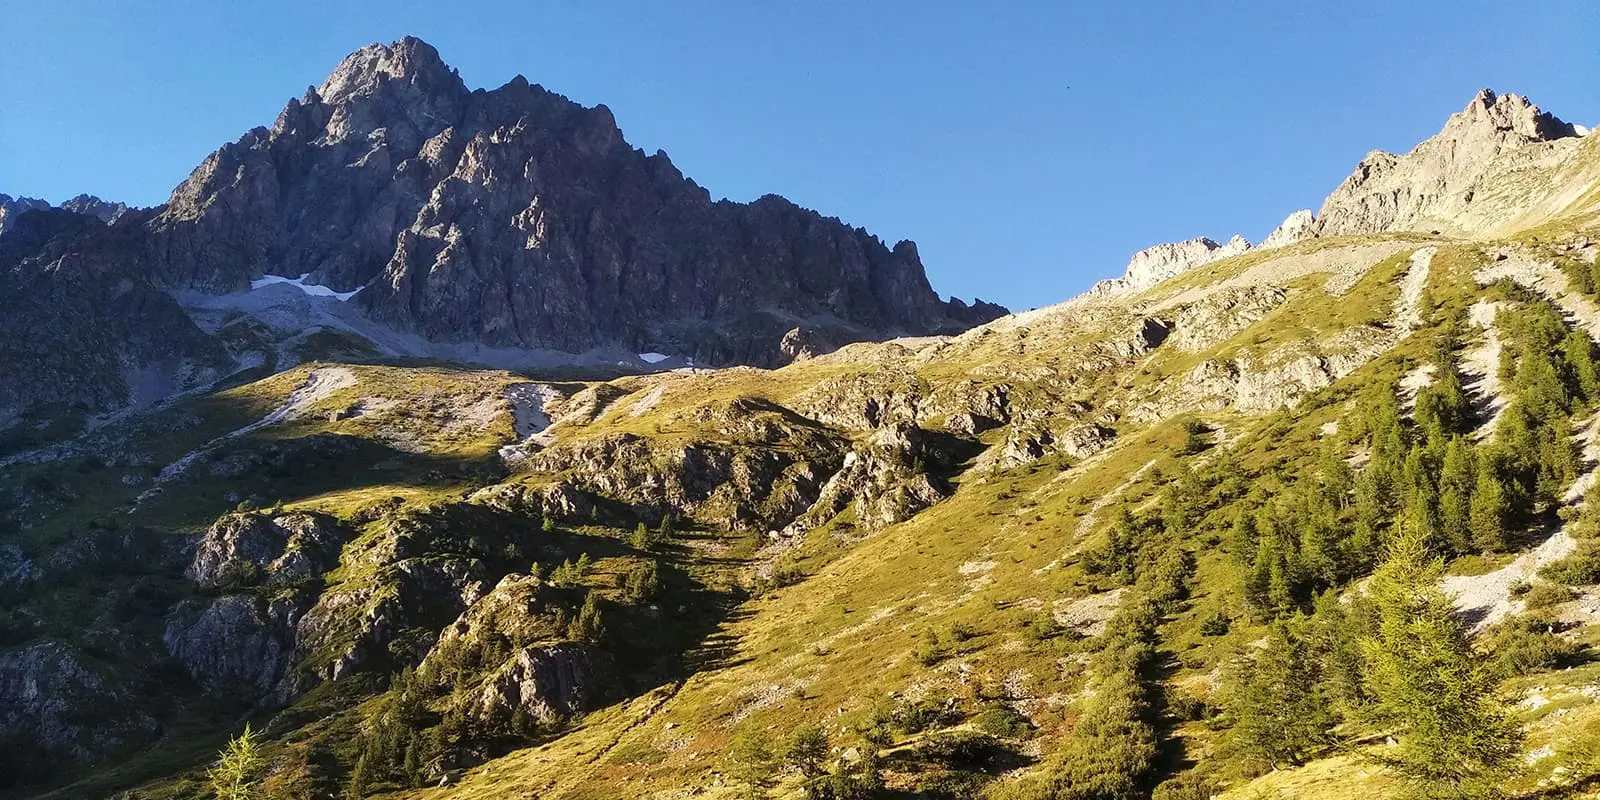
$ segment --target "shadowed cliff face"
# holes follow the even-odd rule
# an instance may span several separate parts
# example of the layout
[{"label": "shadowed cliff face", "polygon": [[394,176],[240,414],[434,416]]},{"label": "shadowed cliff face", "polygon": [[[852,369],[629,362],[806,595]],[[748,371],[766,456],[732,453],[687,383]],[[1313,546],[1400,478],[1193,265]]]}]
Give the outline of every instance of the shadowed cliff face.
[{"label": "shadowed cliff face", "polygon": [[370,45],[347,57],[322,85],[289,103],[271,129],[259,128],[214,153],[174,192],[167,206],[148,225],[148,270],[162,285],[215,292],[241,289],[261,274],[300,275],[342,290],[365,287],[357,300],[379,319],[433,339],[578,351],[610,344],[675,352],[715,363],[779,363],[782,335],[798,327],[822,329],[836,343],[896,335],[956,332],[1004,313],[998,306],[942,302],[930,287],[911,242],[889,248],[868,233],[770,196],[748,204],[715,201],[659,152],[651,157],[627,144],[608,109],[583,107],[518,77],[495,91],[469,91],[430,45],[409,37],[391,46]]}]

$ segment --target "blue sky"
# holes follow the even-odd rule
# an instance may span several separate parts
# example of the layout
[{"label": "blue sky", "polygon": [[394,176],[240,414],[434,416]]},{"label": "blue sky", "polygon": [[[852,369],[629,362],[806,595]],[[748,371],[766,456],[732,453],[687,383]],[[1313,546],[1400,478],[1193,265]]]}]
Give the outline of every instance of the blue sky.
[{"label": "blue sky", "polygon": [[160,202],[207,153],[256,125],[269,125],[288,98],[319,82],[350,49],[412,33],[433,43],[471,86],[497,87],[517,73],[586,104],[607,103],[635,147],[666,150],[680,168],[715,194],[745,201],[771,191],[873,231],[887,241],[915,239],[937,290],[1026,308],[1060,301],[1121,270],[1131,252],[1153,243],[1202,235],[1260,239],[1293,209],[1316,206],[1369,149],[1404,150],[1434,132],[1481,87],[1522,93],[1559,116],[1588,125],[1600,120],[1600,6],[1585,0],[1405,2],[898,2],[579,2],[193,2],[0,0],[0,191],[59,201],[83,191],[144,206]]}]

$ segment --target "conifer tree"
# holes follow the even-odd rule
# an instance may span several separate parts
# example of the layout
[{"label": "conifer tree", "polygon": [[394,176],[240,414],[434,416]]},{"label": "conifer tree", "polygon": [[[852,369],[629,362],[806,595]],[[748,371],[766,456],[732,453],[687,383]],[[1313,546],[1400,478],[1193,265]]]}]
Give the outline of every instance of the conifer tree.
[{"label": "conifer tree", "polygon": [[1358,595],[1346,603],[1335,589],[1330,589],[1317,596],[1305,636],[1311,660],[1319,666],[1319,691],[1342,715],[1349,716],[1368,706],[1372,700],[1363,678],[1364,662],[1361,646],[1365,631],[1362,624],[1362,612],[1367,606],[1365,598]]},{"label": "conifer tree", "polygon": [[1304,503],[1299,546],[1300,560],[1306,578],[1318,586],[1330,586],[1338,583],[1344,573],[1341,556],[1339,523],[1335,510],[1329,506],[1321,493],[1313,493]]},{"label": "conifer tree", "polygon": [[1472,545],[1479,550],[1490,551],[1504,551],[1509,543],[1505,528],[1507,524],[1509,509],[1504,487],[1493,453],[1478,459],[1475,482],[1470,501],[1469,518]]},{"label": "conifer tree", "polygon": [[829,743],[827,733],[819,726],[806,726],[795,730],[789,739],[784,754],[784,759],[791,769],[800,775],[807,798],[819,800],[823,786],[821,779],[827,774],[824,767],[829,751]]},{"label": "conifer tree", "polygon": [[1472,551],[1472,535],[1470,521],[1470,511],[1473,488],[1477,480],[1476,450],[1459,435],[1453,435],[1446,447],[1440,474],[1439,501],[1439,520],[1442,541],[1452,552],[1464,553]]},{"label": "conifer tree", "polygon": [[1351,494],[1354,490],[1355,476],[1346,459],[1344,450],[1331,438],[1323,442],[1319,450],[1318,475],[1324,499],[1336,511],[1341,511],[1350,506],[1352,499]]},{"label": "conifer tree", "polygon": [[1588,335],[1581,331],[1575,330],[1569,332],[1562,345],[1563,358],[1570,374],[1577,394],[1585,403],[1592,404],[1600,400],[1600,370],[1595,363],[1592,342]]},{"label": "conifer tree", "polygon": [[1399,743],[1379,757],[1413,786],[1435,796],[1480,796],[1489,792],[1519,750],[1519,734],[1502,701],[1495,696],[1496,679],[1490,664],[1474,655],[1462,623],[1455,618],[1450,600],[1437,585],[1443,569],[1443,560],[1430,553],[1425,539],[1408,529],[1392,539],[1385,560],[1369,583],[1369,595],[1376,611],[1376,630],[1364,643],[1368,682],[1376,699],[1373,719],[1393,726]]},{"label": "conifer tree", "polygon": [[1434,482],[1435,470],[1424,448],[1419,445],[1413,447],[1407,459],[1404,474],[1406,485],[1402,518],[1399,523],[1403,533],[1408,533],[1418,536],[1431,547],[1437,547],[1440,540],[1439,497],[1438,489]]},{"label": "conifer tree", "polygon": [[1330,731],[1335,722],[1327,709],[1327,701],[1318,690],[1318,668],[1311,660],[1308,645],[1299,630],[1307,624],[1298,618],[1292,621],[1279,620],[1271,625],[1265,647],[1255,651],[1241,666],[1226,701],[1233,724],[1229,740],[1243,755],[1277,766],[1302,764],[1331,742]]},{"label": "conifer tree", "polygon": [[745,800],[760,800],[767,796],[767,789],[771,786],[776,770],[776,760],[767,737],[762,732],[747,732],[734,740],[731,752],[733,776],[744,785]]},{"label": "conifer tree", "polygon": [[1227,538],[1227,549],[1235,559],[1244,564],[1253,564],[1258,544],[1258,536],[1255,521],[1255,512],[1241,507],[1236,513]]},{"label": "conifer tree", "polygon": [[219,762],[208,771],[208,778],[213,792],[218,800],[251,800],[259,796],[256,783],[264,766],[264,758],[260,750],[260,736],[247,724],[241,734],[230,739],[220,754]]}]

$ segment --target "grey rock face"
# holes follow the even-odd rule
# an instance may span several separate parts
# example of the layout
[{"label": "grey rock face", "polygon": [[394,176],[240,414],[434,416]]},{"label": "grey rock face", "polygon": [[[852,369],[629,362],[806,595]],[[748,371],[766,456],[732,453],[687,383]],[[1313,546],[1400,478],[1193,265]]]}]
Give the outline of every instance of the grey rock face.
[{"label": "grey rock face", "polygon": [[475,699],[477,716],[484,719],[508,718],[520,711],[540,722],[558,720],[589,709],[600,694],[602,670],[594,652],[584,645],[573,643],[561,643],[518,650],[482,684]]},{"label": "grey rock face", "polygon": [[42,641],[15,651],[0,652],[0,732],[52,751],[74,761],[88,762],[107,752],[154,737],[159,727],[154,719],[137,707],[129,680],[112,671],[100,669],[73,648],[59,641]]},{"label": "grey rock face", "polygon": [[1313,212],[1309,209],[1302,209],[1291,213],[1260,245],[1260,249],[1272,249],[1289,245],[1316,236],[1316,224]]},{"label": "grey rock face", "polygon": [[538,577],[517,573],[508,575],[443,630],[419,673],[430,674],[430,667],[464,649],[478,648],[491,640],[508,643],[512,650],[498,663],[484,664],[486,677],[466,699],[466,711],[475,719],[503,722],[519,714],[544,723],[590,709],[601,694],[611,668],[606,658],[586,644],[556,640],[566,635],[554,627],[542,596],[545,588]]},{"label": "grey rock face", "polygon": [[349,534],[329,516],[300,512],[292,512],[274,517],[252,514],[236,514],[223,517],[207,530],[186,573],[187,577],[203,588],[215,588],[227,580],[231,572],[248,563],[263,579],[292,582],[318,576],[337,564],[340,547]]},{"label": "grey rock face", "polygon": [[378,318],[431,339],[579,351],[606,344],[681,354],[706,363],[778,363],[789,356],[778,347],[788,330],[815,322],[843,341],[961,330],[1004,313],[998,306],[941,301],[928,285],[913,243],[887,247],[869,234],[769,195],[751,204],[715,201],[660,153],[648,156],[626,144],[608,108],[580,106],[519,77],[497,89],[470,91],[429,45],[409,37],[391,46],[371,45],[347,57],[323,84],[288,105],[271,128],[258,128],[207,158],[145,227],[147,268],[164,285],[208,291],[238,290],[260,274],[300,275],[341,290],[366,287],[356,300]]},{"label": "grey rock face", "polygon": [[1280,287],[1260,285],[1221,290],[1208,295],[1203,299],[1186,307],[1177,315],[1172,343],[1182,350],[1197,351],[1225,341],[1267,315],[1286,300],[1287,292]]},{"label": "grey rock face", "polygon": [[196,682],[211,693],[261,701],[267,699],[287,700],[288,693],[283,686],[292,654],[294,624],[302,610],[293,598],[283,597],[267,600],[240,593],[215,600],[195,599],[181,604],[169,618],[163,640],[170,654]]}]

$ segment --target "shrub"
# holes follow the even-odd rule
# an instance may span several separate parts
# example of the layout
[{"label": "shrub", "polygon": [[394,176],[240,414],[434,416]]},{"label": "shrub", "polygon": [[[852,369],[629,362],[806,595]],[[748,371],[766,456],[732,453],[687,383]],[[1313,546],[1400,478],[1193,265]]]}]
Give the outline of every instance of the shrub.
[{"label": "shrub", "polygon": [[1190,771],[1182,773],[1158,785],[1152,795],[1152,800],[1210,800],[1219,790],[1218,784],[1208,777]]},{"label": "shrub", "polygon": [[1513,617],[1497,626],[1488,639],[1486,650],[1493,654],[1499,671],[1507,678],[1568,666],[1580,660],[1582,653],[1581,645],[1555,634],[1550,623],[1526,617]]},{"label": "shrub", "polygon": [[966,800],[977,796],[985,778],[972,773],[956,771],[941,771],[924,774],[920,776],[915,788],[917,796],[929,798],[933,800]]},{"label": "shrub", "polygon": [[931,630],[925,630],[921,635],[913,654],[918,663],[926,667],[935,665],[949,657],[949,650],[943,644],[935,632]]},{"label": "shrub", "polygon": [[1583,542],[1576,551],[1564,558],[1545,566],[1540,572],[1540,576],[1550,581],[1570,586],[1600,583],[1600,547],[1588,542]]},{"label": "shrub", "polygon": [[953,622],[949,628],[949,632],[951,640],[957,642],[963,642],[972,639],[979,635],[978,631],[965,623],[959,622]]},{"label": "shrub", "polygon": [[951,767],[964,768],[986,768],[994,766],[1008,751],[1003,744],[988,734],[966,730],[956,730],[939,734],[924,741],[919,748],[922,754],[929,759]]},{"label": "shrub", "polygon": [[1025,737],[1032,729],[1032,724],[1026,716],[1003,704],[995,704],[989,706],[974,717],[973,722],[978,729],[994,736],[1014,738]]},{"label": "shrub", "polygon": [[1231,621],[1225,613],[1219,610],[1214,614],[1203,619],[1199,626],[1199,632],[1202,636],[1211,637],[1226,635],[1230,629]]},{"label": "shrub", "polygon": [[1546,608],[1566,602],[1573,597],[1571,590],[1566,587],[1547,582],[1540,582],[1531,587],[1523,598],[1526,609],[1537,609]]},{"label": "shrub", "polygon": [[955,724],[961,720],[954,698],[930,696],[916,702],[900,701],[889,710],[888,719],[893,728],[907,735]]}]

